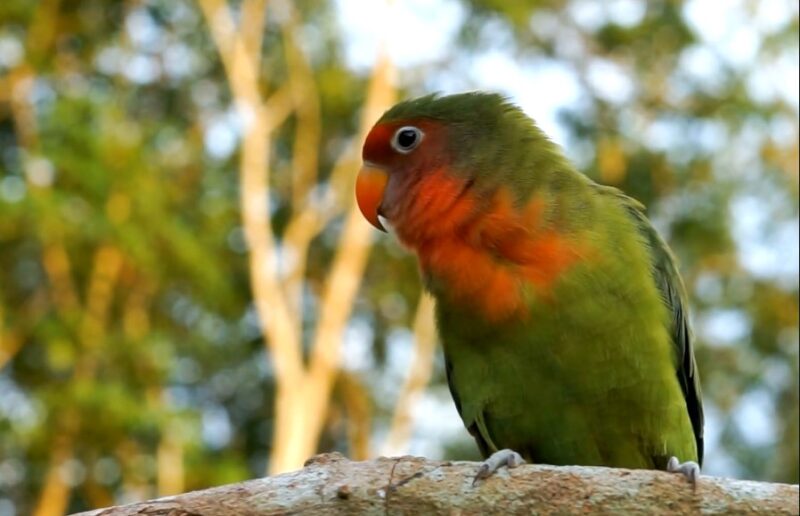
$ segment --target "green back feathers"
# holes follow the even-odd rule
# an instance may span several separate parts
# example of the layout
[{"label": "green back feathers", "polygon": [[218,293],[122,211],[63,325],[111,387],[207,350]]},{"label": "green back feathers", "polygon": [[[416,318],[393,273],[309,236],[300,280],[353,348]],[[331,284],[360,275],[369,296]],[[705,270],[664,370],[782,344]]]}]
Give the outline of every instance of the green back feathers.
[{"label": "green back feathers", "polygon": [[675,257],[668,246],[657,232],[645,215],[643,205],[615,188],[597,185],[597,191],[604,195],[614,198],[623,205],[636,224],[638,230],[648,245],[650,250],[652,275],[670,314],[669,328],[674,351],[677,377],[685,399],[696,442],[698,463],[702,465],[704,449],[704,439],[703,435],[704,417],[700,381],[693,349],[694,339],[689,322],[688,309],[689,304],[686,290],[678,270]]}]

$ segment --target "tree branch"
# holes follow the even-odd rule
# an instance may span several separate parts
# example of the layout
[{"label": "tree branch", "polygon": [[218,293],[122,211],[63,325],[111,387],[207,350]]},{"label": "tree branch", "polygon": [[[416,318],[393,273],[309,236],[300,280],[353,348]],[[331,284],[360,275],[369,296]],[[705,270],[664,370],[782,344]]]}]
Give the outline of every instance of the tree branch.
[{"label": "tree branch", "polygon": [[166,515],[295,514],[482,514],[491,513],[514,514],[699,514],[797,514],[798,486],[702,476],[694,490],[681,476],[658,471],[613,469],[596,467],[527,465],[511,470],[502,469],[494,476],[473,486],[473,478],[479,465],[473,462],[442,462],[413,457],[384,458],[363,462],[352,462],[337,453],[316,456],[307,462],[305,469],[276,476],[145,502],[82,513],[82,516]]}]

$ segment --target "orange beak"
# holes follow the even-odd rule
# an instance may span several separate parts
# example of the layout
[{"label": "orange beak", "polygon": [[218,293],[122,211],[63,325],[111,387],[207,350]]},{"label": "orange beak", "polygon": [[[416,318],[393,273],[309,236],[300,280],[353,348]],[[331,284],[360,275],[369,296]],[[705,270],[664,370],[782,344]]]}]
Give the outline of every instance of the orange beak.
[{"label": "orange beak", "polygon": [[365,162],[358,174],[356,182],[356,199],[360,210],[369,223],[381,231],[386,232],[378,217],[378,209],[383,199],[384,193],[388,179],[388,174],[386,170],[371,163]]}]

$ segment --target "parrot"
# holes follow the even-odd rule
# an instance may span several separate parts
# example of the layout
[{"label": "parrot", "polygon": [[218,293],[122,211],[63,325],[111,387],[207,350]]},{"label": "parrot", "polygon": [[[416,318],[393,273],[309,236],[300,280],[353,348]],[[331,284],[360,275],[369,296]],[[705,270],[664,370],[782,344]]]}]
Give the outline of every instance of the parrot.
[{"label": "parrot", "polygon": [[435,298],[437,329],[444,355],[447,382],[458,413],[485,459],[474,480],[488,477],[502,466],[514,467],[524,462],[664,470],[681,474],[696,485],[703,454],[703,409],[685,288],[670,249],[646,217],[643,205],[613,187],[601,185],[576,170],[560,149],[521,109],[501,94],[477,91],[447,95],[433,94],[401,102],[385,112],[368,133],[362,149],[363,164],[355,180],[356,203],[366,220],[382,232],[389,227],[404,247],[416,254],[423,285]]}]

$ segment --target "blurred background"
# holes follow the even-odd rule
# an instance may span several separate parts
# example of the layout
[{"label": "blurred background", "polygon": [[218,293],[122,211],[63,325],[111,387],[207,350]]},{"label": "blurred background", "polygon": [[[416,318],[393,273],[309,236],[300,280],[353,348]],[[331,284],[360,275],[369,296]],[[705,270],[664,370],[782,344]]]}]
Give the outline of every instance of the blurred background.
[{"label": "blurred background", "polygon": [[357,459],[392,453],[468,459],[478,458],[449,398],[430,316],[431,301],[421,296],[415,261],[390,238],[370,229],[353,206],[353,186],[363,134],[395,100],[430,92],[490,89],[508,94],[550,134],[582,170],[599,182],[617,186],[646,204],[651,218],[676,251],[690,293],[707,420],[705,474],[798,483],[798,4],[787,0],[682,1],[498,0],[327,1],[247,0],[3,0],[0,4],[0,515],[55,514],[149,498],[296,469],[314,452],[336,450]]}]

